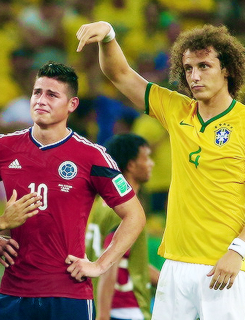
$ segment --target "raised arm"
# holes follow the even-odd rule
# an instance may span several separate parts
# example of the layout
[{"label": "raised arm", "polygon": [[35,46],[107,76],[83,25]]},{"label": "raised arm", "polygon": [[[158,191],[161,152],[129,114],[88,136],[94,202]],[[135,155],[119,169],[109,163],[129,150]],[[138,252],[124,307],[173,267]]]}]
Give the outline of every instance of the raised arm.
[{"label": "raised arm", "polygon": [[145,108],[145,92],[148,81],[143,78],[130,67],[120,47],[115,38],[108,36],[112,31],[111,26],[106,22],[102,21],[83,25],[78,29],[77,36],[79,43],[77,51],[81,51],[84,46],[91,43],[98,42],[99,44],[99,61],[101,69],[103,72],[117,88],[120,91],[132,101],[139,109],[144,110]]}]

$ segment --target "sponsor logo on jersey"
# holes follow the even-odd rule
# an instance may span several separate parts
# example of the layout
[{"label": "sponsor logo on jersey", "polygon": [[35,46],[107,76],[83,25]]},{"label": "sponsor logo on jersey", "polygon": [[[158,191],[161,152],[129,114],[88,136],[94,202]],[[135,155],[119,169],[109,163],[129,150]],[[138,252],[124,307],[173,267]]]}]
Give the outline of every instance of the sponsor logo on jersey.
[{"label": "sponsor logo on jersey", "polygon": [[190,124],[185,122],[182,120],[180,123],[180,125],[187,126],[194,127],[194,126]]},{"label": "sponsor logo on jersey", "polygon": [[222,146],[228,142],[230,137],[231,131],[226,127],[223,127],[219,128],[219,129],[215,131],[215,144],[219,146]]},{"label": "sponsor logo on jersey", "polygon": [[77,174],[77,167],[73,162],[69,161],[62,162],[58,169],[59,174],[62,178],[66,180],[70,180],[74,178]]},{"label": "sponsor logo on jersey", "polygon": [[118,192],[121,197],[129,193],[132,189],[131,187],[126,180],[122,174],[118,174],[115,178],[112,179],[112,181]]},{"label": "sponsor logo on jersey", "polygon": [[19,159],[15,159],[8,167],[14,169],[21,169],[22,168],[18,160]]}]

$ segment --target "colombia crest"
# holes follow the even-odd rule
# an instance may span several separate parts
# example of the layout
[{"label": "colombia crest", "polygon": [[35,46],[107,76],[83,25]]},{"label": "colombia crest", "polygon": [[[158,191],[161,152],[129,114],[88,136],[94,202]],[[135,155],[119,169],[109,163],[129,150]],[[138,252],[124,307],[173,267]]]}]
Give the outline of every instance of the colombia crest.
[{"label": "colombia crest", "polygon": [[73,162],[69,161],[62,162],[58,169],[59,174],[63,179],[68,180],[73,179],[77,174],[77,167]]}]

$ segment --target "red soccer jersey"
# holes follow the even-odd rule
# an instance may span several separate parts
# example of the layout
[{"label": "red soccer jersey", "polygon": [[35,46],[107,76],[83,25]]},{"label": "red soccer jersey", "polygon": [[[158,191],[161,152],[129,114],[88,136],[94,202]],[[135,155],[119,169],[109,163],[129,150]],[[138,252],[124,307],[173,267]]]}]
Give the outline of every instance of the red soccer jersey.
[{"label": "red soccer jersey", "polygon": [[0,135],[0,180],[3,180],[8,198],[12,195],[13,189],[17,190],[18,198],[30,192],[35,191],[42,195],[42,207],[37,215],[27,220],[25,224],[11,231],[11,235],[19,244],[20,248],[14,265],[6,269],[2,281],[0,293],[23,297],[62,297],[82,299],[89,299],[93,297],[90,278],[80,283],[73,279],[67,271],[65,260],[68,254],[83,258],[85,253],[85,230],[87,221],[94,198],[97,193],[101,195],[110,207],[114,207],[132,198],[134,194],[133,190],[123,178],[116,164],[106,152],[104,148],[72,132],[64,139],[54,144],[43,146],[32,137],[32,128],[5,135]]}]

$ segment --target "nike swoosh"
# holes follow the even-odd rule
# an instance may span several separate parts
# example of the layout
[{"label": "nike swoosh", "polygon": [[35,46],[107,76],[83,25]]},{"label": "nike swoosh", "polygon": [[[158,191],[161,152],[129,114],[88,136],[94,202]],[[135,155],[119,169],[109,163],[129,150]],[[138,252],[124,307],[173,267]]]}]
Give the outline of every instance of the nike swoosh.
[{"label": "nike swoosh", "polygon": [[194,127],[193,125],[186,123],[182,120],[180,123],[180,125],[184,125]]}]

